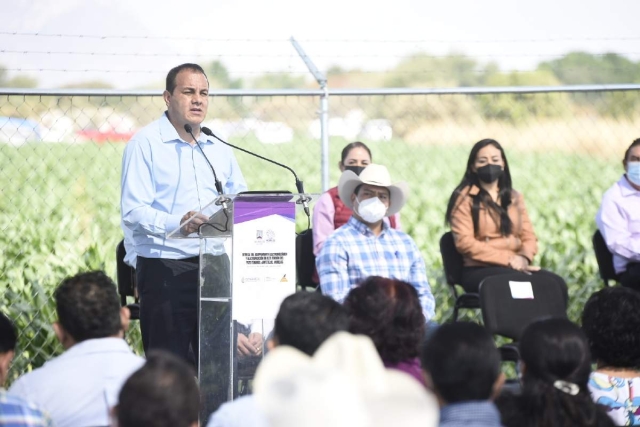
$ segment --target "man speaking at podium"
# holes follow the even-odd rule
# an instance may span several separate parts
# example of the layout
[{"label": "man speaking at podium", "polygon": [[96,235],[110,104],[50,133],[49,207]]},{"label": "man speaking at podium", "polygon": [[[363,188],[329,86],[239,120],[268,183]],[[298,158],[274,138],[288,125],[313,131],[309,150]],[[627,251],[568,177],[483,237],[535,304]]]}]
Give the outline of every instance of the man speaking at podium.
[{"label": "man speaking at podium", "polygon": [[[140,321],[144,351],[158,348],[171,351],[187,360],[190,348],[197,355],[198,328],[197,324],[199,275],[199,239],[168,239],[166,235],[192,216],[197,217],[181,231],[183,235],[194,233],[207,218],[197,213],[219,195],[215,185],[213,168],[226,194],[236,194],[247,189],[245,181],[230,147],[208,139],[199,129],[207,114],[209,82],[203,70],[198,64],[183,64],[169,71],[163,96],[167,110],[160,118],[137,132],[128,143],[123,156],[122,173],[121,213],[124,226],[132,230],[134,247],[137,256],[136,271],[141,306]],[[191,125],[192,135],[184,128]]]}]

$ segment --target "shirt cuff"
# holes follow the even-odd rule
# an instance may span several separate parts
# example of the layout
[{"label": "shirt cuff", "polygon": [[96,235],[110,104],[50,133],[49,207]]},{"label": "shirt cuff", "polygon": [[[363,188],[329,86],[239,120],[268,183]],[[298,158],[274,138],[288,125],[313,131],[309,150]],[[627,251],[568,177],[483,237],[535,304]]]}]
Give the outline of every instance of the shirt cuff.
[{"label": "shirt cuff", "polygon": [[182,220],[182,215],[177,215],[173,214],[175,215],[168,215],[166,220],[165,225],[166,234],[169,234],[180,226],[181,218]]}]

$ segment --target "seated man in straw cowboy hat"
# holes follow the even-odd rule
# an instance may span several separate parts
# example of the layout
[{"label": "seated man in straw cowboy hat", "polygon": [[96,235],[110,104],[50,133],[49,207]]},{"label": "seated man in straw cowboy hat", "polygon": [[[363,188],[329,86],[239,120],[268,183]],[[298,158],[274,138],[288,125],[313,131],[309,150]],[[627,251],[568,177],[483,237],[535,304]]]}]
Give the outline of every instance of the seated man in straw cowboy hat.
[{"label": "seated man in straw cowboy hat", "polygon": [[366,278],[373,275],[405,281],[414,286],[418,292],[425,317],[428,322],[432,321],[435,313],[435,303],[426,274],[425,264],[419,249],[413,239],[404,232],[391,228],[383,222],[383,218],[398,213],[405,203],[408,195],[408,185],[404,182],[392,184],[388,170],[384,165],[370,164],[358,175],[348,170],[343,173],[339,181],[338,188],[340,199],[348,207],[353,210],[353,214],[347,223],[335,231],[326,241],[316,260],[322,293],[342,303],[350,289]]}]

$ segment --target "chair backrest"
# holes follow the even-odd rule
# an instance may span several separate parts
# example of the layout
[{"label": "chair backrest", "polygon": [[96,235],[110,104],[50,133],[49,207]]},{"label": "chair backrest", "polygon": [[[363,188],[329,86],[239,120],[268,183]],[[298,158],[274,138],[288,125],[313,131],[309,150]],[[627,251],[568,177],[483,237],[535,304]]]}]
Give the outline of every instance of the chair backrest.
[{"label": "chair backrest", "polygon": [[597,228],[592,238],[592,242],[599,270],[600,276],[607,286],[609,280],[617,280],[618,276],[615,272],[612,253],[610,252],[600,231]]},{"label": "chair backrest", "polygon": [[443,262],[444,269],[447,282],[450,286],[453,286],[460,283],[463,264],[463,258],[455,246],[453,234],[451,231],[444,233],[440,239],[440,250]]},{"label": "chair backrest", "polygon": [[296,236],[296,267],[298,284],[304,288],[309,287],[315,287],[318,285],[313,280],[316,264],[315,265],[316,258],[313,252],[313,237],[312,228],[305,232]]},{"label": "chair backrest", "polygon": [[126,255],[126,251],[124,245],[124,239],[118,243],[116,250],[117,284],[122,306],[126,306],[126,296],[135,296],[135,269],[124,262],[124,259]]},{"label": "chair backrest", "polygon": [[[566,317],[567,302],[564,295],[564,284],[552,277],[544,275],[532,275],[525,278],[519,273],[486,277],[480,284],[479,292],[482,315],[484,324],[488,331],[494,335],[500,335],[517,341],[527,325],[536,320],[547,317]],[[510,282],[514,282],[513,287],[521,290],[528,282],[531,286],[533,298],[514,297]]]}]

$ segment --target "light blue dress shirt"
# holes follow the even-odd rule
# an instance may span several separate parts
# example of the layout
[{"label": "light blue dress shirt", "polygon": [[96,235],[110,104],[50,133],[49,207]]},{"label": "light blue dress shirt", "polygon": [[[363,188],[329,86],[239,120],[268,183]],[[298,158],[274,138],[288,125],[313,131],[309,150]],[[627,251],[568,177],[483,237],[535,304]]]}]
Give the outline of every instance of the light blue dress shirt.
[{"label": "light blue dress shirt", "polygon": [[405,281],[416,288],[427,323],[434,319],[435,313],[435,301],[427,278],[425,264],[419,249],[411,237],[404,232],[391,228],[384,222],[381,235],[377,236],[363,223],[352,216],[347,223],[335,231],[325,242],[316,260],[322,293],[342,303],[350,289],[369,276],[378,276]]},{"label": "light blue dress shirt", "polygon": [[88,339],[72,346],[61,355],[47,362],[41,367],[24,375],[12,384],[9,393],[35,404],[48,413],[57,427],[106,426],[110,424],[109,410],[117,403],[120,390],[127,378],[144,365],[144,359],[134,354],[123,339],[117,338]]},{"label": "light blue dress shirt", "polygon": [[[192,145],[181,139],[165,113],[161,118],[140,130],[128,143],[123,156],[122,175],[121,211],[123,224],[133,232],[133,244],[137,255],[149,258],[182,259],[197,256],[199,252],[199,239],[171,239],[166,236],[179,226],[181,218],[189,211],[200,211],[218,196],[212,171],[198,145]],[[231,148],[200,133],[198,140],[207,157],[213,166],[226,194],[236,194],[248,189]]]},{"label": "light blue dress shirt", "polygon": [[269,424],[265,415],[257,404],[253,395],[246,395],[238,398],[230,402],[225,403],[215,412],[211,416],[206,427],[268,427]]}]

